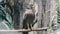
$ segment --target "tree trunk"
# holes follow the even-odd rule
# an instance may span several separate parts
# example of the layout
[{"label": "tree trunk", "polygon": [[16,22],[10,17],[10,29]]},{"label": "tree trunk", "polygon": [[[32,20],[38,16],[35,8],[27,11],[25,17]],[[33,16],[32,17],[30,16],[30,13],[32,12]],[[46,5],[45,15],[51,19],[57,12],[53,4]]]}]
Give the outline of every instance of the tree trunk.
[{"label": "tree trunk", "polygon": [[[42,26],[42,9],[43,11],[42,5],[42,1],[41,0],[37,0],[38,6],[38,28],[41,28]],[[38,31],[37,34],[42,34],[42,31]]]},{"label": "tree trunk", "polygon": [[20,21],[20,14],[19,7],[18,0],[14,0],[14,13],[13,17],[14,21],[14,29],[19,29]]}]

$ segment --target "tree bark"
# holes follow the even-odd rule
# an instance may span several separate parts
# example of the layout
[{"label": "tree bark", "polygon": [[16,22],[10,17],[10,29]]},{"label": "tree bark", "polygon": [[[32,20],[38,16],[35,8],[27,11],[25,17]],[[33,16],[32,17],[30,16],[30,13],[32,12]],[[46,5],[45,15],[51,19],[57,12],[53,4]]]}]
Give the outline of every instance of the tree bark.
[{"label": "tree bark", "polygon": [[14,29],[19,29],[20,21],[20,14],[19,7],[18,0],[14,0],[14,13],[13,17],[14,23]]},{"label": "tree bark", "polygon": [[13,16],[14,20],[14,28],[17,29],[21,29],[23,27],[22,23],[23,11],[23,0],[14,0],[14,16],[13,14],[14,18]]}]

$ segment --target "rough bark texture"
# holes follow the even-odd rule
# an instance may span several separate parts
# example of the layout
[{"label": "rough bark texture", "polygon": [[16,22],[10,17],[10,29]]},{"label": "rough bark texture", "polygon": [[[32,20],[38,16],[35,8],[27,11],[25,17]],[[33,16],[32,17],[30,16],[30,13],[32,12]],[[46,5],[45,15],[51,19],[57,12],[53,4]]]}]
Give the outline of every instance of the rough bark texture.
[{"label": "rough bark texture", "polygon": [[14,17],[13,21],[14,19],[14,29],[19,29],[20,21],[20,14],[19,9],[19,5],[17,0],[15,0],[14,3],[14,14],[13,19]]},{"label": "rough bark texture", "polygon": [[[42,19],[41,21],[42,17],[42,11],[43,7],[42,9],[42,4],[41,0],[37,0],[38,4],[38,28],[41,28],[42,26]],[[38,31],[37,34],[42,34],[42,31]]]},{"label": "rough bark texture", "polygon": [[[23,0],[15,0],[14,3],[14,18],[13,16],[14,20],[14,29],[21,29],[23,27],[22,23],[23,11]],[[22,32],[19,33],[22,34]]]}]

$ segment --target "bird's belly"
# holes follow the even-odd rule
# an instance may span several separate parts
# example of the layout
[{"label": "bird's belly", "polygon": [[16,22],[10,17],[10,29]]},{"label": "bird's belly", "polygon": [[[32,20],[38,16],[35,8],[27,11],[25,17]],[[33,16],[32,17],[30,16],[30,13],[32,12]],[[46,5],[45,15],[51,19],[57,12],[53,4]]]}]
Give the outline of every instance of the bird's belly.
[{"label": "bird's belly", "polygon": [[28,15],[27,18],[27,23],[32,24],[34,20],[35,16],[31,15]]}]

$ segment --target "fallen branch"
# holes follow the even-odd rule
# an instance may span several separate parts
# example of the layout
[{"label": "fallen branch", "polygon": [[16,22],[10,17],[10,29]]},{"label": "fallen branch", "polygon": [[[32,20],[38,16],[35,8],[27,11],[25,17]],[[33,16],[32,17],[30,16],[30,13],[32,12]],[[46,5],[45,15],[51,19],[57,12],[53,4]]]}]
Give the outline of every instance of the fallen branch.
[{"label": "fallen branch", "polygon": [[4,31],[7,32],[5,31],[9,32],[11,31],[12,32],[25,32],[36,31],[41,31],[49,29],[47,28],[49,27],[45,27],[41,28],[35,28],[31,30],[29,29],[25,29],[13,30],[0,30],[0,31]]}]

